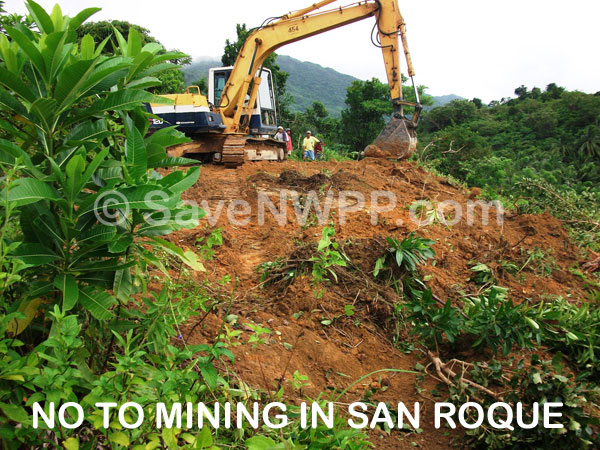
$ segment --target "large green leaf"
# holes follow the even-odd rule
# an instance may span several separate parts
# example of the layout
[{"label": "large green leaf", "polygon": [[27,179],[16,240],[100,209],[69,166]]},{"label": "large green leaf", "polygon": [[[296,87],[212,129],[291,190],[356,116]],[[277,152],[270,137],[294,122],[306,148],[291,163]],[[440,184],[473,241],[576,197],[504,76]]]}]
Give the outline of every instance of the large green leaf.
[{"label": "large green leaf", "polygon": [[109,152],[109,148],[105,148],[105,149],[98,153],[91,162],[86,169],[82,177],[82,185],[85,186],[96,172],[108,154]]},{"label": "large green leaf", "polygon": [[158,182],[159,184],[167,188],[174,193],[179,194],[185,191],[194,185],[198,179],[200,174],[200,167],[195,167],[188,170],[186,174],[180,171],[174,172],[166,176]]},{"label": "large green leaf", "polygon": [[81,203],[80,215],[92,213],[101,214],[105,208],[111,211],[119,209],[123,210],[127,213],[131,213],[132,210],[150,211],[174,208],[179,203],[179,199],[169,190],[158,185],[148,184],[138,186],[113,190],[107,189],[87,198],[85,204]]},{"label": "large green leaf", "polygon": [[0,410],[11,420],[22,426],[30,423],[30,419],[28,414],[24,408],[20,406],[11,404],[4,403],[0,403]]},{"label": "large green leaf", "polygon": [[82,175],[85,169],[85,162],[82,156],[77,154],[70,159],[66,166],[66,177],[65,190],[68,198],[71,202],[76,198],[83,186],[82,183]]},{"label": "large green leaf", "polygon": [[146,77],[127,83],[126,88],[146,89],[150,87],[158,86],[162,84],[161,80],[155,77]]},{"label": "large green leaf", "polygon": [[113,25],[113,32],[116,38],[119,45],[119,49],[122,55],[125,56],[127,55],[127,42],[121,33]]},{"label": "large green leaf", "polygon": [[167,158],[167,153],[163,146],[157,144],[151,143],[146,143],[147,154],[147,158],[148,168],[157,168],[159,163],[163,160]]},{"label": "large green leaf", "polygon": [[199,161],[188,158],[180,157],[167,157],[156,164],[156,167],[164,167],[183,166],[193,164],[198,164]]},{"label": "large green leaf", "polygon": [[[15,206],[21,206],[37,202],[41,200],[46,200],[55,201],[59,199],[59,196],[52,186],[40,180],[32,178],[21,178],[8,188],[8,201],[15,204]],[[0,195],[7,196],[4,189]]]},{"label": "large green leaf", "polygon": [[21,97],[29,102],[33,102],[36,100],[36,96],[29,86],[22,81],[19,76],[14,74],[3,67],[0,66],[0,84],[1,84]]},{"label": "large green leaf", "polygon": [[57,74],[64,66],[72,52],[74,47],[74,43],[66,43],[68,34],[65,32],[55,32],[46,36],[45,35],[43,41],[46,46],[41,46],[41,52],[46,64],[46,69],[48,74],[48,78],[54,82]]},{"label": "large green leaf", "polygon": [[180,248],[172,243],[158,237],[151,237],[150,239],[162,249],[173,256],[177,257],[179,259],[184,263],[194,270],[199,271],[204,271],[206,270],[203,265],[199,260],[198,256],[192,251],[185,251]]},{"label": "large green leaf", "polygon": [[130,110],[139,106],[145,102],[170,103],[169,99],[164,99],[146,91],[132,89],[122,90],[109,93],[106,97],[96,101],[88,108],[79,115],[69,120],[66,125],[78,122],[84,118],[109,111],[121,111]]},{"label": "large green leaf", "polygon": [[87,8],[78,13],[77,15],[70,19],[68,27],[69,27],[69,30],[74,31],[84,22],[92,15],[101,10],[101,8],[93,7],[91,8]]},{"label": "large green leaf", "polygon": [[7,109],[14,112],[19,115],[28,118],[28,110],[17,98],[12,95],[6,90],[0,88],[0,105],[2,105]]},{"label": "large green leaf", "polygon": [[60,290],[63,294],[63,311],[67,311],[73,308],[77,302],[79,297],[79,289],[76,281],[74,277],[70,275],[64,274],[59,274],[54,280],[54,286]]},{"label": "large green leaf", "polygon": [[[154,59],[153,64],[162,63],[166,61],[170,61],[182,58],[189,56],[185,53],[174,51],[170,52],[166,52],[160,55],[157,55]],[[177,68],[178,66],[174,64],[171,64],[172,68]]]},{"label": "large green leaf", "polygon": [[128,303],[131,299],[133,289],[133,285],[131,275],[128,268],[115,272],[115,275],[113,287],[113,291],[117,298],[123,302]]},{"label": "large green leaf", "polygon": [[31,117],[32,119],[37,118],[36,122],[43,127],[46,132],[50,132],[54,127],[54,125],[56,110],[56,100],[49,98],[40,98],[31,104],[30,109]]},{"label": "large green leaf", "polygon": [[54,27],[55,30],[60,31],[64,30],[65,22],[65,18],[62,13],[62,11],[59,5],[55,4],[53,8],[50,16],[53,23]]},{"label": "large green leaf", "polygon": [[61,73],[58,79],[54,93],[54,97],[59,105],[57,110],[61,111],[67,108],[71,105],[78,99],[80,92],[83,88],[88,80],[89,75],[93,72],[96,60],[85,60],[78,61],[65,68]]},{"label": "large green leaf", "polygon": [[163,50],[163,46],[160,44],[155,42],[152,42],[145,44],[142,49],[143,52],[149,52],[153,54],[157,54],[159,51]]},{"label": "large green leaf", "polygon": [[32,40],[31,40],[22,32],[16,28],[10,27],[5,27],[6,31],[9,35],[19,46],[28,57],[39,73],[46,80],[46,74],[45,63],[42,55],[37,47]]},{"label": "large green leaf", "polygon": [[110,134],[106,126],[106,121],[103,119],[93,121],[85,121],[78,125],[70,131],[65,141],[72,145],[80,144],[89,141],[101,139]]},{"label": "large green leaf", "polygon": [[[33,232],[36,236],[38,242],[48,245],[52,243],[57,247],[62,247],[64,244],[64,237],[61,235],[62,231],[60,227],[54,224],[54,218],[48,217],[48,214],[40,217],[35,217],[33,220],[29,219],[32,223]],[[25,217],[27,217],[27,214],[21,214],[21,221]],[[32,213],[30,209],[28,213]]]},{"label": "large green leaf", "polygon": [[24,164],[28,169],[32,171],[36,170],[28,154],[23,151],[22,149],[11,142],[0,138],[0,161],[10,164],[15,164],[16,159],[19,158],[22,164]]},{"label": "large green leaf", "polygon": [[127,118],[126,121],[126,144],[125,153],[127,162],[129,166],[129,174],[136,180],[140,179],[147,173],[147,154],[145,144],[143,138],[131,119]]},{"label": "large green leaf", "polygon": [[49,34],[54,31],[54,25],[50,17],[42,7],[38,4],[32,0],[28,0],[26,3],[26,6],[30,13],[34,21],[38,27],[40,31],[44,33]]},{"label": "large green leaf", "polygon": [[88,245],[99,245],[107,243],[112,242],[116,234],[117,230],[115,226],[105,225],[98,225],[86,232],[81,234],[77,241],[79,246],[82,247]]},{"label": "large green leaf", "polygon": [[171,70],[178,69],[179,66],[169,63],[160,63],[162,64],[157,64],[145,70],[138,75],[141,77],[145,77],[162,72],[166,70]]},{"label": "large green leaf", "polygon": [[19,74],[22,66],[20,59],[6,36],[6,35],[0,33],[0,51],[4,62],[8,71],[14,74]]},{"label": "large green leaf", "polygon": [[151,65],[155,58],[153,54],[144,52],[137,55],[134,60],[133,64],[130,68],[126,79],[128,82],[132,80],[141,72]]},{"label": "large green leaf", "polygon": [[141,38],[139,32],[134,28],[136,27],[131,27],[129,30],[127,45],[127,56],[129,57],[136,58],[140,54],[142,46],[141,43]]},{"label": "large green leaf", "polygon": [[191,142],[191,139],[187,137],[182,133],[176,130],[176,125],[171,127],[166,127],[158,130],[147,136],[145,140],[147,145],[156,144],[162,147],[167,147],[180,144],[185,143]]},{"label": "large green leaf", "polygon": [[12,255],[20,259],[25,263],[32,266],[41,266],[50,263],[59,259],[59,256],[54,252],[42,244],[34,243],[21,243],[12,253]]},{"label": "large green leaf", "polygon": [[99,320],[104,321],[111,319],[114,315],[111,309],[118,303],[116,299],[105,291],[96,290],[88,286],[81,286],[79,293],[79,301],[81,305],[91,313],[93,317]]},{"label": "large green leaf", "polygon": [[129,248],[133,242],[133,236],[128,233],[121,233],[117,238],[112,240],[109,244],[108,249],[110,253],[116,254],[125,252]]},{"label": "large green leaf", "polygon": [[94,70],[89,76],[81,91],[82,94],[90,95],[108,91],[126,76],[129,64],[126,58],[119,56],[115,57],[112,57],[100,62],[95,66]]}]

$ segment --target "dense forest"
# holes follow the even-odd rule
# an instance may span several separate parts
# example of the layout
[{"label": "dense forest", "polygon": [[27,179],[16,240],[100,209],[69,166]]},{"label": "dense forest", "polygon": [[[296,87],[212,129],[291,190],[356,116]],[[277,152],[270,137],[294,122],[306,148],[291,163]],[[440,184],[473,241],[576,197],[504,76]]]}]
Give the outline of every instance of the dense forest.
[{"label": "dense forest", "polygon": [[455,101],[427,112],[419,129],[420,149],[416,157],[419,162],[474,186],[482,187],[487,197],[505,197],[513,206],[532,211],[549,210],[559,217],[567,220],[581,232],[582,244],[598,249],[598,218],[600,211],[600,93],[592,94],[567,90],[552,83],[543,90],[536,88],[529,90],[523,85],[515,89],[515,98],[492,102],[484,106],[479,99]]}]

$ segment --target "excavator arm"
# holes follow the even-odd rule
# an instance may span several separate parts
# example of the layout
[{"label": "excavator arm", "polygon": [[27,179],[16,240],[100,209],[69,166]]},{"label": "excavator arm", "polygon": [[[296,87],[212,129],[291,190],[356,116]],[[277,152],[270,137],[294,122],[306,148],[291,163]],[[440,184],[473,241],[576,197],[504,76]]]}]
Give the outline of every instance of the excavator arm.
[{"label": "excavator arm", "polygon": [[[287,14],[253,31],[246,40],[240,51],[221,98],[219,108],[224,123],[227,127],[226,133],[247,134],[248,124],[246,119],[250,117],[255,104],[261,79],[259,70],[268,56],[282,46],[371,17],[375,17],[378,34],[378,44],[382,50],[390,92],[394,108],[394,116],[373,144],[364,151],[367,156],[393,157],[401,158],[411,155],[416,147],[416,135],[414,131],[420,110],[420,106],[416,89],[417,103],[411,103],[403,100],[399,56],[400,52],[404,53],[409,75],[412,79],[414,72],[406,38],[405,25],[396,0],[369,0],[323,12],[314,12],[337,0],[323,0],[305,9]],[[405,118],[403,108],[408,105],[416,108],[411,121]]]}]

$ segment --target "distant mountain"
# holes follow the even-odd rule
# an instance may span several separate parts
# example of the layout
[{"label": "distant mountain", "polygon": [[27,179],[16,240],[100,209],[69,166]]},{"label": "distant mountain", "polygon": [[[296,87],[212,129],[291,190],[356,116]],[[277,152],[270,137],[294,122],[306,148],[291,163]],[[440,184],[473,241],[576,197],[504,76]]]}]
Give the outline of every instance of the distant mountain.
[{"label": "distant mountain", "polygon": [[[310,62],[303,62],[285,55],[278,55],[277,62],[281,69],[289,74],[287,85],[287,91],[293,97],[294,102],[291,106],[292,112],[300,112],[306,110],[315,101],[321,101],[331,115],[338,116],[345,107],[346,89],[357,78],[337,72],[333,69],[324,67]],[[217,59],[202,58],[183,68],[187,84],[207,76],[209,68],[221,66],[221,61]]]},{"label": "distant mountain", "polygon": [[[289,74],[287,85],[287,90],[294,100],[291,110],[297,112],[305,111],[315,101],[321,101],[332,116],[340,116],[341,111],[345,108],[346,89],[356,78],[310,62],[304,62],[285,55],[278,55],[277,62],[281,69]],[[207,77],[209,68],[221,66],[221,61],[217,58],[203,57],[184,67],[185,81],[189,84],[201,78]],[[461,97],[452,94],[434,97],[435,106],[440,106]]]},{"label": "distant mountain", "polygon": [[207,78],[209,69],[213,67],[218,67],[222,66],[220,59],[214,58],[203,57],[202,59],[196,59],[189,65],[183,67],[183,71],[185,76],[185,80],[186,84],[192,83],[202,78]]},{"label": "distant mountain", "polygon": [[326,68],[314,63],[301,61],[285,55],[278,55],[277,62],[282,70],[289,73],[288,84],[288,91],[295,101],[293,110],[303,111],[310,107],[314,101],[321,101],[332,116],[338,116],[345,107],[346,89],[353,81],[359,80],[349,75],[340,73],[330,68]]},{"label": "distant mountain", "polygon": [[434,102],[434,104],[430,107],[432,108],[439,107],[451,102],[452,101],[458,99],[462,99],[464,98],[454,94],[448,94],[450,95],[437,96],[433,96]]}]

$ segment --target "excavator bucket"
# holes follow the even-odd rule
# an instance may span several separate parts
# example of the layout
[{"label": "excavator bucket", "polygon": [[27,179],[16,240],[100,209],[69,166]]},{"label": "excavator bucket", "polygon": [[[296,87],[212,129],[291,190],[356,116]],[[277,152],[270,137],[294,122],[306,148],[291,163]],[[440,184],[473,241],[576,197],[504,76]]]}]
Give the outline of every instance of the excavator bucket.
[{"label": "excavator bucket", "polygon": [[414,122],[405,118],[392,117],[392,118],[372,144],[366,147],[363,154],[366,157],[404,159],[410,157],[415,151],[417,147],[417,143],[416,126]]}]

